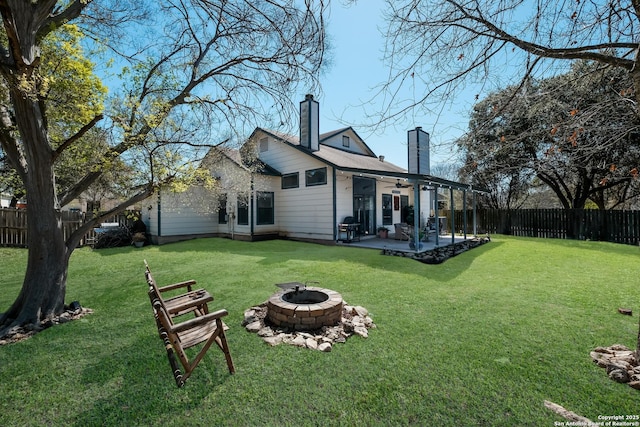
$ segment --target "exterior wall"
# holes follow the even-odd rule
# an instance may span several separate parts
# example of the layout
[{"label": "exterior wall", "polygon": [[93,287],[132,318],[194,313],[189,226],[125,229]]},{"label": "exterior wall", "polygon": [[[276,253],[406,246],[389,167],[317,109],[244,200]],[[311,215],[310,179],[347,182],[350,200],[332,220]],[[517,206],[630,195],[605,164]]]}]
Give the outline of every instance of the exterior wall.
[{"label": "exterior wall", "polygon": [[[348,128],[343,132],[337,134],[323,140],[322,144],[334,147],[343,150],[359,154],[367,155],[371,155],[371,152],[352,129]],[[343,144],[343,136],[349,136],[349,147],[345,147]]]},{"label": "exterior wall", "polygon": [[[306,239],[333,240],[334,236],[333,211],[333,170],[324,163],[287,144],[275,140],[269,136],[268,150],[258,153],[260,160],[273,167],[283,174],[298,173],[299,181],[298,188],[282,189],[280,178],[273,183],[276,209],[275,215],[280,235],[284,237]],[[327,184],[306,187],[305,182],[305,171],[323,167],[327,167]],[[260,138],[265,136],[260,133],[255,137]]]},{"label": "exterior wall", "polygon": [[[282,209],[278,201],[280,191],[280,177],[266,176],[256,176],[254,179],[254,188],[252,204],[252,215],[249,221],[254,223],[253,232],[254,236],[276,236],[280,234],[281,229]],[[275,193],[273,202],[274,206],[274,224],[257,224],[258,214],[258,195],[257,193],[262,191]]]},{"label": "exterior wall", "polygon": [[[169,191],[163,191],[161,196],[160,219],[161,220],[160,229],[156,231],[162,236],[197,235],[204,234],[210,234],[218,232],[217,215],[217,199],[211,200],[211,193],[202,187],[191,186],[187,191],[181,193],[177,193]],[[155,208],[157,214],[157,205]]]},{"label": "exterior wall", "polygon": [[348,216],[353,216],[353,186],[352,175],[338,171],[336,174],[336,222],[335,226],[337,231],[337,225],[343,222],[344,218]]},{"label": "exterior wall", "polygon": [[[160,195],[156,195],[144,201],[142,211],[143,219],[153,242],[159,244],[199,237],[224,236],[251,236],[251,225],[237,225],[237,206],[238,194],[249,191],[251,187],[251,175],[224,155],[209,161],[211,175],[218,178],[214,189],[207,189],[201,186],[192,186],[183,192],[174,192],[168,189],[162,189]],[[224,193],[227,197],[227,210],[228,218],[227,223],[219,223],[219,197]]]}]

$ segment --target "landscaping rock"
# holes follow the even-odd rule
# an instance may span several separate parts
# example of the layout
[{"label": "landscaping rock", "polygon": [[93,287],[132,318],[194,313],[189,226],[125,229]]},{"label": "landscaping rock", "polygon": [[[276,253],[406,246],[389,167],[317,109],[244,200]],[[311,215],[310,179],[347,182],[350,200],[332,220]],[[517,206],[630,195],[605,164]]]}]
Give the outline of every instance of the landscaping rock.
[{"label": "landscaping rock", "polygon": [[366,308],[359,306],[350,306],[344,302],[342,315],[340,323],[334,326],[325,326],[317,330],[303,331],[288,330],[269,324],[267,313],[268,309],[265,302],[259,306],[255,306],[245,311],[242,323],[247,331],[255,333],[262,338],[264,342],[271,346],[278,345],[282,343],[327,352],[337,343],[344,343],[351,335],[357,335],[364,338],[368,337],[368,330],[376,327]]},{"label": "landscaping rock", "polygon": [[261,321],[255,321],[251,323],[247,325],[246,324],[246,329],[250,332],[258,333],[264,326]]},{"label": "landscaping rock", "polygon": [[318,348],[318,344],[316,340],[312,338],[307,338],[305,342],[306,343],[306,347],[310,349],[316,349]]},{"label": "landscaping rock", "polygon": [[590,352],[591,359],[600,367],[605,368],[608,376],[613,380],[620,383],[626,383],[634,389],[640,389],[640,361],[637,360],[634,352],[624,345],[616,344],[609,347],[599,347]]},{"label": "landscaping rock", "polygon": [[266,327],[263,327],[257,332],[258,336],[263,337],[270,337],[274,336],[275,333],[273,329],[265,326]]},{"label": "landscaping rock", "polygon": [[623,369],[614,369],[608,373],[609,378],[610,378],[620,383],[625,383],[629,382],[630,378],[630,377],[627,371]]},{"label": "landscaping rock", "polygon": [[401,251],[386,248],[382,250],[382,254],[384,255],[408,257],[427,264],[439,264],[454,256],[458,255],[483,244],[490,242],[490,238],[488,237],[478,237],[461,242],[457,242],[451,245],[437,247],[431,250],[418,253]]},{"label": "landscaping rock", "polygon": [[367,338],[368,336],[368,331],[366,327],[362,326],[358,326],[354,328],[354,333],[364,338]]},{"label": "landscaping rock", "polygon": [[332,350],[332,346],[331,344],[327,342],[324,342],[317,346],[317,348],[318,350],[324,352],[329,352]]},{"label": "landscaping rock", "polygon": [[282,344],[282,337],[279,335],[276,336],[264,337],[263,336],[263,341],[269,345],[271,346],[275,346],[280,344],[281,342]]}]

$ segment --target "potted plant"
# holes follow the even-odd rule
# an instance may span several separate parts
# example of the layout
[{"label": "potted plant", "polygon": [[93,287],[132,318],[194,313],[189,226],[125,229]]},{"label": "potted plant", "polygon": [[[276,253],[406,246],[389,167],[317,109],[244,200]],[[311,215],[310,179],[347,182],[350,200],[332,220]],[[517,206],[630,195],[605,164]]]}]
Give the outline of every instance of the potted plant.
[{"label": "potted plant", "polygon": [[138,247],[142,247],[146,241],[146,237],[145,233],[139,232],[137,232],[133,234],[132,239],[134,246]]},{"label": "potted plant", "polygon": [[[412,228],[411,227],[411,231],[409,235],[409,247],[414,250],[416,249],[415,240],[415,235]],[[425,236],[425,232],[423,230],[419,230],[418,237],[419,241],[418,250],[419,250],[423,248],[423,244],[422,243]]]},{"label": "potted plant", "polygon": [[383,239],[387,239],[388,237],[389,230],[387,227],[381,226],[377,228],[378,237]]}]

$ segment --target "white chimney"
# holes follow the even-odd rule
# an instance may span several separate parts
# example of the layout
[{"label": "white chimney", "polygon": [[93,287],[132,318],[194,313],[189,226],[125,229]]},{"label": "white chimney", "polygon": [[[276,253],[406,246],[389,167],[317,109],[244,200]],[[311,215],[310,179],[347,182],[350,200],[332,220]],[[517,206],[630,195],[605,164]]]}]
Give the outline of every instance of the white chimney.
[{"label": "white chimney", "polygon": [[312,151],[317,151],[319,148],[319,103],[313,99],[313,95],[307,94],[304,101],[300,102],[300,145]]}]

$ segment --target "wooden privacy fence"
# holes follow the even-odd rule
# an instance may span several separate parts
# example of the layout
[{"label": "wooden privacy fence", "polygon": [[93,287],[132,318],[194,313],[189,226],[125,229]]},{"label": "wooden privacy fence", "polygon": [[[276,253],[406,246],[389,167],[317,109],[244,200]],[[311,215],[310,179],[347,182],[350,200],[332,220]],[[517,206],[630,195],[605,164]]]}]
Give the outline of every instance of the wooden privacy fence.
[{"label": "wooden privacy fence", "polygon": [[[527,209],[512,210],[488,209],[478,209],[476,215],[477,234],[502,234],[532,237],[606,241],[618,243],[637,245],[640,243],[640,211],[620,210],[605,210]],[[455,231],[460,233],[464,227],[464,218],[466,213],[467,224],[466,233],[473,233],[473,211],[454,211]],[[450,227],[451,221],[451,213],[446,211],[447,221]]]},{"label": "wooden privacy fence", "polygon": [[[0,246],[5,247],[27,247],[27,209],[0,208]],[[66,239],[85,222],[92,218],[91,214],[86,214],[82,212],[72,211],[61,211],[64,237]],[[139,212],[133,211],[127,211],[102,221],[103,222],[116,222],[125,227],[130,227],[135,218],[139,216]],[[94,230],[90,230],[81,240],[79,246],[84,246],[95,239],[95,234]]]}]

